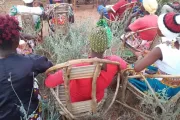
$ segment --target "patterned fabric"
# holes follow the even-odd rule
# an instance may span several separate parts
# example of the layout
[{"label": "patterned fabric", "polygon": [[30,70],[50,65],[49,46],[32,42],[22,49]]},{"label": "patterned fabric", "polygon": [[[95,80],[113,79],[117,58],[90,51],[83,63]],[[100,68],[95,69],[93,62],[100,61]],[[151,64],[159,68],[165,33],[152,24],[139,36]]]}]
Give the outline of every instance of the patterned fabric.
[{"label": "patterned fabric", "polygon": [[108,49],[111,45],[112,38],[112,34],[111,30],[108,25],[107,21],[105,19],[101,19],[97,22],[97,26],[99,26],[100,28],[100,26],[105,28],[106,30],[106,32],[108,40]]},{"label": "patterned fabric", "polygon": [[[21,44],[20,43],[17,49],[16,49],[18,54],[28,55],[29,54],[33,53],[33,48],[35,47],[35,43],[34,40],[30,40],[27,42],[25,42]],[[22,40],[21,39],[21,41],[22,41]]]},{"label": "patterned fabric", "polygon": [[[180,91],[180,87],[173,88],[173,87],[168,86],[164,84],[160,81],[157,79],[153,78],[149,79],[151,78],[147,78],[147,80],[150,85],[154,90],[156,93],[162,95],[161,97],[165,97],[164,98],[168,99],[174,96],[175,95]],[[145,82],[138,79],[129,79],[129,82],[135,86],[140,90],[142,90],[140,91],[147,93],[145,92],[149,91],[149,89],[146,83]],[[162,93],[162,91],[164,91],[165,89],[165,94]]]},{"label": "patterned fabric", "polygon": [[[52,26],[53,27],[56,22],[58,25],[63,25],[67,23],[68,21],[66,18],[66,14],[58,14],[58,17],[57,18],[53,18],[53,16],[50,21],[50,22]],[[56,4],[51,4],[47,5],[45,11],[47,12],[57,6],[61,4],[58,3]],[[69,6],[68,11],[68,17],[67,15],[68,19],[69,19],[74,16],[73,10],[72,7]]]},{"label": "patterned fabric", "polygon": [[137,34],[130,36],[132,37],[127,37],[129,36],[133,33],[128,33],[128,34],[124,36],[124,35],[120,38],[123,39],[125,38],[123,37],[127,38],[127,39],[126,43],[133,48],[141,50],[149,50],[150,46],[152,42],[150,41],[151,42],[144,40],[140,39],[139,36],[135,35]]},{"label": "patterned fabric", "polygon": [[[156,93],[162,95],[162,92],[165,91],[165,95],[164,93],[163,96],[160,96],[165,98],[168,99],[172,97],[177,94],[180,90],[180,86],[174,85],[173,84],[173,80],[174,80],[176,79],[166,78],[161,79],[157,78],[146,78],[151,87],[153,88]],[[129,79],[129,82],[143,92],[145,92],[145,93],[150,90],[149,89],[147,85],[143,79],[138,79],[132,78],[134,79]],[[153,65],[152,66],[148,66],[143,72],[145,73],[143,74],[162,74],[162,73],[158,68]],[[129,66],[129,67],[133,68],[134,66],[133,65]],[[180,80],[178,77],[176,80]]]},{"label": "patterned fabric", "polygon": [[37,110],[35,110],[32,114],[28,116],[29,119],[27,120],[42,120],[41,116],[42,110],[42,103],[40,102],[41,98],[39,90],[39,87],[36,79],[35,78],[34,85],[34,94],[39,100],[39,106],[38,104]]},{"label": "patterned fabric", "polygon": [[95,28],[91,31],[89,39],[90,43],[90,46],[91,50],[97,53],[101,53],[105,51],[108,47],[108,39],[106,31],[106,29],[102,27],[97,27]]}]

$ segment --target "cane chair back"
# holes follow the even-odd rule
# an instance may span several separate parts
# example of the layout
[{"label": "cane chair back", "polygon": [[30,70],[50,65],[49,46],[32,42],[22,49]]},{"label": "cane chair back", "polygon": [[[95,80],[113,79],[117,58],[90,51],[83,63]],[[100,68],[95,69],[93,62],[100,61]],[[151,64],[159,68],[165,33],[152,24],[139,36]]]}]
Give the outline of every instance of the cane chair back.
[{"label": "cane chair back", "polygon": [[[50,68],[46,71],[46,74],[50,73],[52,71],[59,70],[63,70],[64,85],[60,85],[55,88],[55,90],[51,88],[51,92],[55,98],[55,99],[58,103],[58,107],[59,106],[61,110],[60,112],[61,114],[66,116],[69,119],[76,119],[80,117],[84,116],[88,114],[95,114],[101,102],[99,103],[97,103],[96,96],[96,82],[101,70],[103,64],[113,64],[118,66],[119,68],[119,63],[117,62],[113,62],[108,60],[93,58],[91,59],[86,59],[72,60],[65,63],[59,64],[54,66]],[[91,97],[92,99],[84,101],[71,103],[70,96],[70,87],[69,85],[72,79],[73,80],[81,79],[84,78],[92,78],[92,90]],[[86,63],[90,64],[86,66],[75,66],[73,65],[78,64],[81,63]],[[118,90],[120,74],[118,74],[118,82],[116,90],[117,92]],[[112,105],[115,99],[115,97],[110,104]],[[117,93],[113,96],[116,97]]]},{"label": "cane chair back", "polygon": [[70,14],[71,5],[67,3],[63,3],[59,4],[52,4],[48,5],[49,8],[47,9],[49,9],[47,13],[48,13],[48,23],[51,31],[54,32],[61,32],[63,34],[67,34],[69,30],[69,17],[71,13]]}]

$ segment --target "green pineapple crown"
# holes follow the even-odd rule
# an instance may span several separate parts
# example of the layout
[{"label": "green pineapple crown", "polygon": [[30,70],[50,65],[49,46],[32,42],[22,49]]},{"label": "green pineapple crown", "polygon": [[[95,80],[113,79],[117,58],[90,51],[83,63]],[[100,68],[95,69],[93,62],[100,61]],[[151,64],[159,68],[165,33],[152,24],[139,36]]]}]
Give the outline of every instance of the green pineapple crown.
[{"label": "green pineapple crown", "polygon": [[93,29],[90,35],[90,39],[89,37],[90,42],[90,46],[91,50],[97,53],[101,53],[105,51],[108,47],[108,39],[106,31],[106,29],[102,27],[97,27]]}]

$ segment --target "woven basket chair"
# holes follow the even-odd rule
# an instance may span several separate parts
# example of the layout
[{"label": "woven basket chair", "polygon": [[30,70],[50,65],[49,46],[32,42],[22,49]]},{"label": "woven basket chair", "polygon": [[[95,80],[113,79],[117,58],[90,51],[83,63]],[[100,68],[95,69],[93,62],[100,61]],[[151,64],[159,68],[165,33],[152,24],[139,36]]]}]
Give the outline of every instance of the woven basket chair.
[{"label": "woven basket chair", "polygon": [[[65,118],[70,119],[77,119],[81,117],[94,114],[103,106],[101,102],[97,103],[96,98],[96,82],[101,70],[102,65],[105,64],[113,64],[118,66],[119,70],[117,80],[116,90],[113,98],[109,106],[103,114],[105,114],[110,108],[114,102],[117,95],[120,82],[120,65],[118,62],[114,62],[107,60],[95,58],[91,58],[93,59],[83,59],[73,60],[60,64],[54,66],[50,68],[46,71],[46,74],[48,74],[53,71],[55,71],[61,69],[63,70],[64,85],[60,85],[55,88],[56,89],[51,88],[50,90],[55,99],[56,102],[58,103],[56,107],[60,107],[60,111],[59,111],[61,115],[65,116]],[[92,92],[91,94],[92,98],[93,99],[84,101],[72,103],[70,101],[70,97],[69,84],[70,80],[80,79],[82,78],[92,78]],[[86,66],[73,67],[73,65],[78,64],[80,63],[90,63],[90,65]]]},{"label": "woven basket chair", "polygon": [[[63,3],[59,4],[52,4],[48,5],[49,9],[47,12],[48,20],[49,27],[52,32],[56,32],[56,31],[60,32],[64,34],[67,34],[69,31],[69,10],[71,6],[70,4],[66,3]],[[54,23],[52,23],[52,19],[54,19]],[[60,22],[57,21],[59,20]]]},{"label": "woven basket chair", "polygon": [[[142,116],[148,118],[154,119],[153,116],[148,115],[150,114],[145,113],[140,110],[129,105],[128,106],[127,100],[132,98],[128,98],[128,92],[132,93],[133,94],[140,100],[141,100],[145,97],[148,97],[148,99],[152,99],[156,101],[162,110],[164,109],[163,105],[161,103],[155,93],[152,87],[151,87],[146,79],[147,78],[180,78],[180,75],[161,75],[157,74],[149,75],[142,75],[142,73],[137,73],[133,70],[135,69],[127,69],[123,71],[122,76],[123,81],[121,89],[121,100],[119,101],[115,101],[117,102],[125,107]],[[129,78],[143,78],[147,84],[148,87],[151,92],[152,92],[153,96],[149,96],[143,92],[138,89],[133,85],[129,82],[128,81]],[[165,104],[166,106],[170,106],[178,104],[180,99],[180,92],[174,96],[168,100],[167,100]],[[172,80],[170,80],[166,82],[170,82]]]},{"label": "woven basket chair", "polygon": [[[138,36],[139,33],[146,31],[152,31],[150,30],[155,31],[153,30],[157,31],[157,27],[149,27],[151,28],[146,28],[141,30],[135,31],[137,32],[131,32],[128,36],[127,34],[129,33],[125,33],[124,37],[122,39],[121,37],[122,43],[122,45],[120,46],[122,49],[122,55],[124,51],[125,53],[125,49],[128,50],[129,49],[133,50],[137,52],[141,52],[141,50],[137,48],[135,48],[128,44],[127,41],[129,39],[133,40],[137,39],[139,39],[134,36]],[[149,49],[150,50],[155,46],[160,43],[161,43],[158,38],[158,34],[157,34],[152,41],[152,42]],[[133,58],[136,56],[129,56]],[[128,58],[124,58],[125,60]],[[127,61],[128,63],[130,62],[128,61]],[[128,59],[130,59],[129,57]]]},{"label": "woven basket chair", "polygon": [[[43,38],[43,19],[41,15],[40,18],[41,22],[40,27],[37,31],[35,29],[35,24],[33,20],[33,15],[37,15],[36,14],[26,13],[22,13],[24,14],[19,14],[15,16],[18,18],[20,26],[22,27],[22,31],[24,27],[25,28],[27,29],[28,27],[28,30],[36,31],[36,32],[35,31],[37,37],[38,35],[42,40]],[[27,33],[29,34],[33,34],[35,33]]]},{"label": "woven basket chair", "polygon": [[[16,15],[17,18],[21,27],[22,27],[22,32],[28,34],[36,36],[40,39],[42,40],[40,41],[34,40],[34,44],[36,45],[37,44],[43,40],[43,19],[41,15],[40,17],[41,21],[40,28],[37,30],[35,30],[35,24],[33,19],[33,15],[34,15],[36,14],[26,13],[22,13],[24,14],[20,14]],[[26,49],[34,49],[32,48],[31,48],[29,44],[25,38],[23,38],[21,39],[25,40],[27,44],[27,48],[25,46],[24,50]],[[26,29],[23,29],[24,28]]]},{"label": "woven basket chair", "polygon": [[132,3],[128,3],[120,7],[119,10],[123,8],[126,8],[126,10],[121,16],[117,16],[115,19],[114,17],[115,21],[113,21],[109,19],[108,19],[104,16],[100,17],[102,18],[102,17],[108,21],[109,25],[113,24],[115,22],[121,20],[119,21],[123,21],[120,23],[124,23],[131,14],[134,7],[137,2],[130,2]]}]

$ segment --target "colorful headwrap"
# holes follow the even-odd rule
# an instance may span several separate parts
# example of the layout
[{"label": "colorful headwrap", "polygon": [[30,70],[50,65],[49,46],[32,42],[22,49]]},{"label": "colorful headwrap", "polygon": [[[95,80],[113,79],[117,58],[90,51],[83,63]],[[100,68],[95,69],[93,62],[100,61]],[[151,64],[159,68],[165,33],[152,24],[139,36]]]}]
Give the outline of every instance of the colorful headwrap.
[{"label": "colorful headwrap", "polygon": [[158,21],[158,26],[161,32],[164,36],[170,40],[173,40],[177,38],[180,34],[180,14],[172,13],[166,13],[168,14],[163,14],[159,16]]},{"label": "colorful headwrap", "polygon": [[158,4],[156,0],[143,0],[142,4],[143,2],[143,8],[144,6],[145,10],[151,14],[155,14],[155,12],[156,12],[158,8]]},{"label": "colorful headwrap", "polygon": [[90,42],[90,46],[91,50],[97,53],[101,53],[105,51],[108,47],[108,41],[107,32],[105,28],[101,27],[95,27],[92,31],[90,35],[90,39],[89,37]]},{"label": "colorful headwrap", "polygon": [[97,23],[98,28],[99,27],[102,27],[106,29],[106,31],[108,42],[108,49],[110,47],[112,38],[112,34],[111,30],[108,25],[107,20],[103,19],[100,19]]}]

